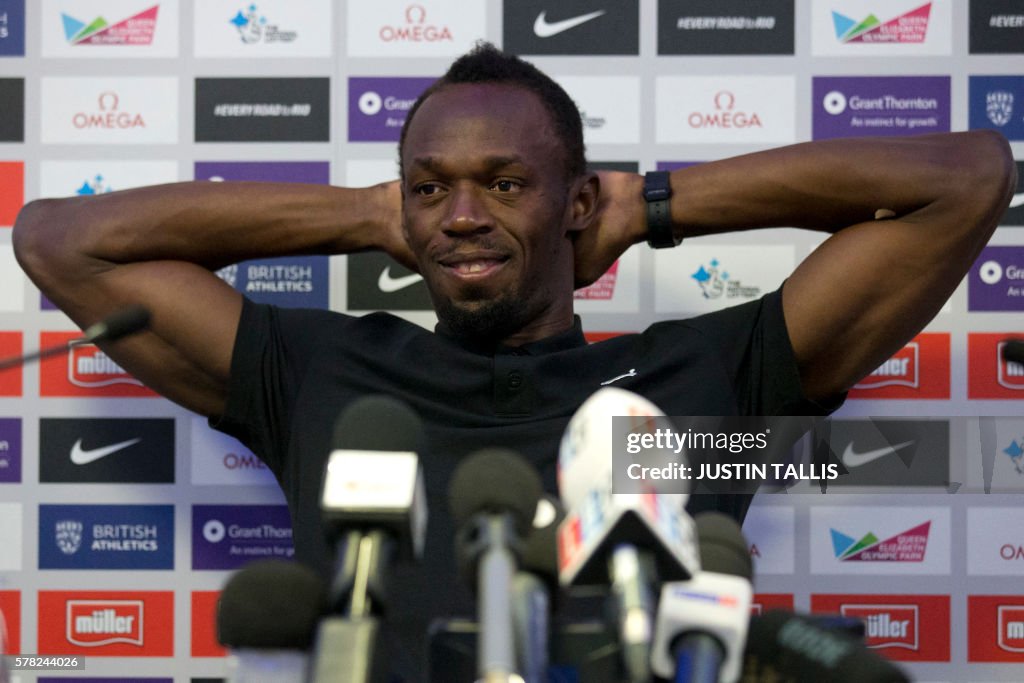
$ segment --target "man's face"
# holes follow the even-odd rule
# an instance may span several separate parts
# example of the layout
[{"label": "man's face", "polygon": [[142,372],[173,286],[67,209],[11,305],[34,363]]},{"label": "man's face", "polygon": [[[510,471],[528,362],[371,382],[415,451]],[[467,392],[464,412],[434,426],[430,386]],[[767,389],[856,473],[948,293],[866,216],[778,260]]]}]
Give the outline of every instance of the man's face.
[{"label": "man's face", "polygon": [[564,147],[555,134],[550,118],[537,96],[520,87],[498,84],[457,84],[442,89],[422,103],[407,131],[403,154],[403,231],[426,282],[439,318],[459,335],[517,344],[564,330],[571,321],[573,281],[572,250],[568,232],[582,227],[574,218],[572,188],[565,175]]}]

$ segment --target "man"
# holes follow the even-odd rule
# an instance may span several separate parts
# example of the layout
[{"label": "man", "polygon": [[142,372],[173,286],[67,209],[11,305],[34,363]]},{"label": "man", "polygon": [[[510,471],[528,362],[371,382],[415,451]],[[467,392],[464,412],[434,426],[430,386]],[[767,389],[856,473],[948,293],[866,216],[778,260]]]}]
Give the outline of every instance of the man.
[{"label": "man", "polygon": [[[203,415],[250,446],[275,472],[290,502],[298,557],[325,572],[330,563],[318,529],[317,495],[332,422],[348,403],[367,393],[386,393],[406,401],[424,419],[431,448],[424,461],[431,512],[428,569],[406,576],[397,604],[422,616],[466,612],[438,583],[450,578],[451,524],[444,511],[447,479],[463,455],[484,446],[510,446],[524,452],[552,488],[558,439],[574,409],[606,380],[646,395],[669,414],[820,414],[837,406],[844,392],[926,325],[957,285],[992,232],[1014,186],[1014,166],[1006,141],[990,132],[802,144],[688,168],[649,181],[669,180],[671,198],[645,197],[645,178],[631,173],[585,173],[580,115],[563,90],[530,65],[484,45],[461,59],[415,104],[402,131],[400,182],[362,189],[291,185],[184,183],[90,197],[32,202],[19,215],[13,236],[18,258],[34,282],[79,325],[86,326],[123,306],[141,302],[153,311],[152,330],[106,349],[119,364],[165,396]],[[776,226],[793,226],[835,233],[797,268],[781,290],[751,304],[687,321],[662,322],[643,332],[587,347],[573,313],[573,289],[596,279],[630,246],[646,241],[668,247],[687,237]],[[436,335],[382,313],[358,319],[330,312],[283,310],[248,303],[211,271],[247,259],[290,254],[349,253],[379,248],[423,274],[440,320]],[[694,497],[742,517],[748,501]],[[422,623],[406,621],[409,639],[422,640]]]}]

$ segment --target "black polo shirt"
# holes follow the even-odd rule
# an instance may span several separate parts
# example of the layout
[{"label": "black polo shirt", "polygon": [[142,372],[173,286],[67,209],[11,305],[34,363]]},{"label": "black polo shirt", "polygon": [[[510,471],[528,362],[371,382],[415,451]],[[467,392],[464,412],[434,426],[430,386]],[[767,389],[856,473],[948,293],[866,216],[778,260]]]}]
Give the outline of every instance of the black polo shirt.
[{"label": "black polo shirt", "polygon": [[[780,290],[753,302],[692,319],[656,323],[643,332],[587,345],[577,316],[572,330],[519,347],[478,347],[380,312],[359,318],[328,311],[277,308],[245,301],[234,351],[226,415],[214,426],[240,439],[273,470],[284,491],[292,516],[297,557],[328,576],[332,563],[319,526],[318,496],[335,420],[348,404],[366,394],[385,394],[407,402],[425,423],[429,451],[422,454],[429,513],[426,559],[418,570],[400,572],[395,600],[411,632],[422,634],[423,620],[433,615],[472,615],[472,604],[455,579],[451,522],[445,495],[449,478],[462,457],[484,447],[502,446],[517,450],[538,469],[548,490],[557,492],[555,477],[558,445],[567,422],[583,401],[610,379],[622,376],[613,385],[645,396],[669,415],[820,415],[822,408],[804,399],[783,316]],[[741,519],[750,500],[693,495],[690,506],[720,507]]]}]

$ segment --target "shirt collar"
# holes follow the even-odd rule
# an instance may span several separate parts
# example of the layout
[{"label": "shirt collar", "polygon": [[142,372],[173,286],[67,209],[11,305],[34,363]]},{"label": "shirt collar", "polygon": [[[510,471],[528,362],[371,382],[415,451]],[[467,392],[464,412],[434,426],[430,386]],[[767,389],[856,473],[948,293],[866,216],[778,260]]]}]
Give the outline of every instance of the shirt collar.
[{"label": "shirt collar", "polygon": [[460,337],[453,334],[442,322],[438,322],[434,329],[437,334],[472,352],[490,355],[525,355],[538,356],[585,346],[587,342],[584,335],[580,316],[573,315],[573,324],[568,330],[519,346],[509,346]]}]

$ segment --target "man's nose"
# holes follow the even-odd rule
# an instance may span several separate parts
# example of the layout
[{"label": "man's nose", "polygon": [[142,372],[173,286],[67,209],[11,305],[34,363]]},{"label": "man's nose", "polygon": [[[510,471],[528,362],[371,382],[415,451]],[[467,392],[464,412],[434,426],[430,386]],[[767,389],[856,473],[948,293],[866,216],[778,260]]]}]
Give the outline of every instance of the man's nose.
[{"label": "man's nose", "polygon": [[449,234],[464,234],[480,232],[490,230],[492,226],[492,219],[485,205],[483,194],[485,190],[475,187],[457,186],[451,189],[449,201],[449,210],[442,228]]}]

